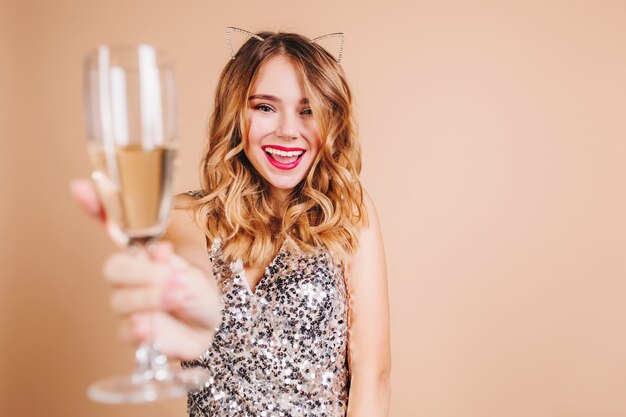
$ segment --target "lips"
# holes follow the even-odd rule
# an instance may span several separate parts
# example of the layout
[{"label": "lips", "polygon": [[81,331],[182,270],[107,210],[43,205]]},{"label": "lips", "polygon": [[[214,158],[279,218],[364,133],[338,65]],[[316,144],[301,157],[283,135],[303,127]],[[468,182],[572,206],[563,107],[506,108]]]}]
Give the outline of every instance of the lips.
[{"label": "lips", "polygon": [[262,148],[268,161],[275,167],[282,170],[290,170],[296,168],[299,164],[303,156],[306,151],[302,148],[286,147],[275,145],[267,145]]}]

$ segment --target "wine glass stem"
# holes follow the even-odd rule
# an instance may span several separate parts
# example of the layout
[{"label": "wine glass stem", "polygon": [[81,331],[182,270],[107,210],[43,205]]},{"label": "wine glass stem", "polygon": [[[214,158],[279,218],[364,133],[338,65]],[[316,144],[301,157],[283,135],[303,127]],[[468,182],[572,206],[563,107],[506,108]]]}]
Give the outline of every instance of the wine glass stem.
[{"label": "wine glass stem", "polygon": [[[135,356],[136,369],[134,378],[140,381],[153,380],[164,380],[171,376],[166,355],[162,354],[159,350],[158,344],[154,338],[154,329],[156,318],[156,313],[150,313],[149,318],[150,322],[149,326],[150,332],[147,339],[136,349]],[[154,249],[154,237],[140,239],[134,238],[129,239],[128,246],[128,252],[133,253],[143,249],[149,252]]]},{"label": "wine glass stem", "polygon": [[136,375],[143,380],[149,380],[153,379],[160,380],[164,380],[168,378],[170,373],[166,356],[159,352],[157,345],[153,340],[149,339],[140,345],[136,351],[135,355],[136,365]]}]

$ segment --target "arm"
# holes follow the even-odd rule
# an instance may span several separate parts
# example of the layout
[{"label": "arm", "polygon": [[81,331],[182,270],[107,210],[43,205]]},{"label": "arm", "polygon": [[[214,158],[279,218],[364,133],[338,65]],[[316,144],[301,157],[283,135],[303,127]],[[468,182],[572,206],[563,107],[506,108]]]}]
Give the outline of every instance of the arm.
[{"label": "arm", "polygon": [[346,264],[346,280],[349,286],[351,305],[351,315],[349,339],[349,362],[351,373],[351,381],[347,417],[388,417],[390,394],[389,380],[391,365],[388,294],[385,258],[381,232],[376,211],[371,199],[366,194],[366,203],[369,219],[369,226],[361,230],[359,248]]},{"label": "arm", "polygon": [[[150,335],[161,343],[161,351],[172,358],[193,359],[204,352],[210,344],[215,326],[219,323],[221,302],[215,281],[212,276],[210,263],[207,252],[204,233],[196,225],[190,211],[183,208],[191,197],[183,195],[176,197],[175,206],[182,207],[172,211],[169,227],[163,239],[172,243],[158,243],[153,250],[135,253],[119,252],[109,256],[104,267],[104,275],[113,286],[111,301],[112,309],[122,318],[121,335],[124,339],[138,343]],[[105,214],[93,185],[90,181],[76,180],[71,183],[71,190],[74,197],[87,212],[105,224]]]}]

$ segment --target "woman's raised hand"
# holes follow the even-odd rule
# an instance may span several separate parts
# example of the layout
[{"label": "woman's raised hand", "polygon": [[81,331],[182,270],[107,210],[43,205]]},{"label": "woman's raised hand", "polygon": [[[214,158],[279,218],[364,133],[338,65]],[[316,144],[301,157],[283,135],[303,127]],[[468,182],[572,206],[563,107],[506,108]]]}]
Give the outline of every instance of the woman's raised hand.
[{"label": "woman's raised hand", "polygon": [[[159,242],[148,250],[115,253],[106,260],[103,270],[104,277],[112,286],[111,307],[122,319],[120,334],[124,340],[138,344],[150,337],[158,343],[160,351],[171,358],[186,359],[193,359],[204,353],[210,345],[214,331],[220,320],[221,302],[215,280],[174,253],[172,245],[167,242]],[[88,213],[106,223],[105,214],[94,187],[89,180],[74,180],[70,186],[73,196]]]},{"label": "woman's raised hand", "polygon": [[123,339],[138,343],[150,337],[158,342],[160,351],[171,358],[190,359],[195,358],[204,353],[209,346],[215,328],[219,323],[221,307],[215,284],[205,273],[193,267],[174,253],[170,244],[162,241],[148,251],[143,250],[136,253],[117,253],[109,257],[104,266],[104,276],[112,285],[111,308],[123,318],[120,333]]}]

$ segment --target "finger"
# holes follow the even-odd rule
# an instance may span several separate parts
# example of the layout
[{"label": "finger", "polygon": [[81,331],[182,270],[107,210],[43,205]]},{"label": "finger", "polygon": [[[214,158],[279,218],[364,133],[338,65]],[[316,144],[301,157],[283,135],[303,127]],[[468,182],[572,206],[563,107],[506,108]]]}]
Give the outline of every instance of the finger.
[{"label": "finger", "polygon": [[155,313],[147,313],[137,313],[123,318],[118,329],[118,336],[125,342],[135,344],[140,344],[152,336],[153,328],[153,323],[152,319]]},{"label": "finger", "polygon": [[168,278],[163,289],[162,300],[165,309],[184,319],[201,327],[210,328],[216,327],[221,319],[222,302],[214,277],[205,275],[202,271],[195,269],[189,268],[183,272],[177,271]]},{"label": "finger", "polygon": [[139,322],[136,315],[132,316],[127,316],[121,320],[121,322],[118,328],[118,335],[123,342],[130,344],[139,344],[144,339],[148,337],[151,329],[147,326],[148,320]]},{"label": "finger", "polygon": [[160,351],[171,359],[190,360],[198,358],[209,348],[215,331],[194,328],[164,313],[156,312],[135,314],[123,320],[119,327],[118,332],[119,337],[127,343],[138,345],[149,339],[154,340]]},{"label": "finger", "polygon": [[127,287],[115,290],[110,299],[110,305],[114,312],[121,315],[125,315],[157,309],[162,307],[162,290],[159,286],[154,285],[150,286],[134,287],[129,288]]},{"label": "finger", "polygon": [[151,259],[157,262],[165,263],[170,261],[174,253],[173,246],[170,242],[164,241],[160,241],[150,245],[148,249],[148,253]]},{"label": "finger", "polygon": [[186,360],[195,359],[204,353],[210,346],[214,332],[213,330],[201,329],[191,326],[165,313],[159,312],[149,316],[142,316],[140,321],[136,322],[135,335],[140,335],[146,323],[150,333],[142,341],[149,337],[153,339],[161,352],[170,358]]},{"label": "finger", "polygon": [[183,272],[179,271],[175,271],[168,277],[161,294],[161,300],[164,309],[170,312],[177,312],[183,310],[186,303],[190,296],[187,280],[187,278]]},{"label": "finger", "polygon": [[172,268],[180,270],[185,270],[190,266],[183,258],[179,256],[174,252],[174,248],[171,242],[165,241],[160,241],[153,244],[149,247],[148,253],[151,259],[159,263],[168,263]]},{"label": "finger", "polygon": [[171,243],[166,241],[161,241],[156,243],[152,246],[150,248],[149,254],[152,259],[157,262],[168,262],[172,258],[173,254],[173,247]]},{"label": "finger", "polygon": [[74,179],[70,182],[69,186],[71,193],[75,199],[89,214],[98,218],[103,221],[105,220],[105,213],[99,197],[95,188],[95,187],[91,181],[84,179]]},{"label": "finger", "polygon": [[127,253],[117,253],[110,256],[105,262],[103,268],[103,275],[107,281],[114,285],[141,285],[163,283],[170,272],[171,274],[171,268],[166,265],[154,263],[149,258],[145,251],[141,250],[133,254]]}]

